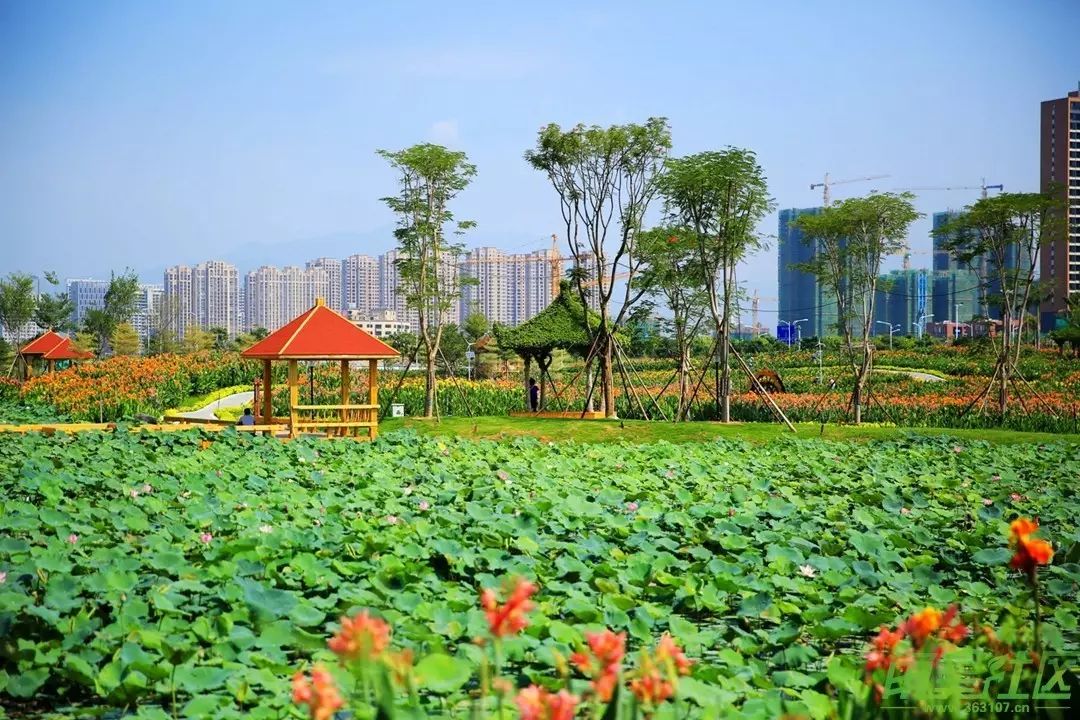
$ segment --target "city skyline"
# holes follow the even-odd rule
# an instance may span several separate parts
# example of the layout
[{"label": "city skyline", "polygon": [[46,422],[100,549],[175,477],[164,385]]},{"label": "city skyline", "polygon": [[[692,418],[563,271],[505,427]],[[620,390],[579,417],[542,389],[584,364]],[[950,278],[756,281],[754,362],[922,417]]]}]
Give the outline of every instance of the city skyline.
[{"label": "city skyline", "polygon": [[[516,8],[339,7],[323,12],[283,4],[258,12],[243,3],[217,8],[193,3],[150,11],[130,2],[61,10],[30,5],[5,7],[0,31],[0,104],[9,112],[0,133],[0,235],[7,243],[0,271],[56,269],[63,277],[100,276],[131,266],[145,280],[156,278],[170,265],[217,257],[243,268],[301,263],[297,247],[312,258],[384,253],[393,247],[393,218],[378,199],[394,192],[394,174],[373,152],[433,140],[466,151],[478,167],[477,181],[461,195],[458,216],[480,222],[464,239],[469,247],[496,245],[512,251],[543,249],[561,226],[556,200],[547,182],[520,159],[544,122],[640,122],[652,114],[670,117],[677,155],[734,144],[757,151],[778,208],[818,205],[819,193],[808,188],[828,171],[836,180],[888,174],[874,183],[837,185],[834,198],[904,187],[974,186],[983,178],[1017,192],[1039,188],[1037,104],[1076,86],[1075,67],[1059,49],[1068,46],[1079,10],[1065,0],[1042,3],[1036,12],[1004,2],[911,3],[887,9],[840,2],[824,8],[788,2],[764,8],[709,3],[661,9],[647,4],[601,3],[563,23],[570,6],[557,3],[534,12]],[[917,206],[928,215],[912,228],[913,249],[929,250],[930,213],[970,203],[978,191],[921,191]],[[754,289],[775,297],[775,249],[745,263],[739,276],[763,279]],[[386,31],[429,15],[440,18],[421,45]],[[717,27],[725,27],[732,51],[719,56],[707,50]],[[656,52],[637,53],[627,38],[649,37]],[[740,57],[740,72],[731,72],[723,56]],[[775,212],[759,228],[773,237]]]}]

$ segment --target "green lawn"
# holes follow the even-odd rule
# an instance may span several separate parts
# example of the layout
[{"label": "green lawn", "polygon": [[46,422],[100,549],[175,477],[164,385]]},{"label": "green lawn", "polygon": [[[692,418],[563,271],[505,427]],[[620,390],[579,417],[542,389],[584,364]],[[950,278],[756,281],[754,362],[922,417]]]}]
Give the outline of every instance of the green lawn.
[{"label": "green lawn", "polygon": [[[663,440],[671,442],[693,442],[722,438],[733,438],[763,443],[793,434],[781,424],[755,423],[739,423],[725,424],[708,422],[670,423],[633,420],[576,420],[504,417],[475,417],[449,417],[436,421],[417,418],[388,419],[379,425],[383,433],[406,427],[427,434],[492,439],[533,436],[545,441],[614,442],[648,443]],[[798,437],[861,441],[892,438],[909,434],[924,436],[949,436],[972,440],[983,440],[996,444],[1064,442],[1080,444],[1080,435],[1013,431],[1009,430],[936,428],[904,428],[871,425],[857,426],[829,424],[824,427],[810,423],[796,424]]]}]

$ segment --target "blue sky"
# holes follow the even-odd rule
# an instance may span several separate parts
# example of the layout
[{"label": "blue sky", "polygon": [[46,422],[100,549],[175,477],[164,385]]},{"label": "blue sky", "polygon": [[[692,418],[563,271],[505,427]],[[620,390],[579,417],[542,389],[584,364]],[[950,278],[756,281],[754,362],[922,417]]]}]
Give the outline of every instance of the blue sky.
[{"label": "blue sky", "polygon": [[[670,118],[677,155],[737,144],[757,151],[778,207],[806,207],[821,201],[807,186],[828,170],[836,179],[888,173],[890,179],[835,187],[834,198],[899,187],[977,185],[982,177],[1016,191],[1038,189],[1038,103],[1078,87],[1080,51],[1075,42],[1080,6],[1075,0],[905,2],[607,2],[577,3],[17,2],[0,2],[0,272],[54,270],[67,277],[103,276],[128,265],[158,283],[162,267],[224,256],[247,270],[259,263],[300,263],[321,253],[378,252],[391,247],[392,217],[378,199],[394,191],[394,175],[374,152],[432,140],[466,151],[479,168],[476,182],[460,197],[457,215],[480,223],[466,242],[523,250],[543,247],[562,224],[553,190],[521,158],[543,123],[623,123],[660,115]],[[775,296],[776,252],[768,251],[749,261],[740,276],[749,289]],[[918,207],[926,213],[971,202],[978,191],[922,192]],[[914,248],[928,249],[928,218],[911,232]],[[760,230],[775,236],[775,213]],[[915,255],[915,265],[929,265],[929,255]]]}]

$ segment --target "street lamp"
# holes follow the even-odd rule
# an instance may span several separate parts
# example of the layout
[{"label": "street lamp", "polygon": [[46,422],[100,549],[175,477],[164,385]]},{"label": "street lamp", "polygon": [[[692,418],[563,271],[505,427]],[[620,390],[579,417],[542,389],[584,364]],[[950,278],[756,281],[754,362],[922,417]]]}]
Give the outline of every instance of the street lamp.
[{"label": "street lamp", "polygon": [[797,337],[797,342],[801,350],[801,328],[799,327],[800,323],[808,322],[808,318],[804,318],[795,321],[792,323],[796,331]]},{"label": "street lamp", "polygon": [[960,336],[959,331],[959,308],[963,306],[963,303],[954,303],[954,320],[955,324],[954,331],[954,339]]},{"label": "street lamp", "polygon": [[789,329],[787,336],[787,343],[790,349],[792,345],[791,340],[791,328],[792,322],[780,319],[779,322],[788,325]]},{"label": "street lamp", "polygon": [[933,317],[933,313],[929,314],[923,313],[919,318],[919,320],[914,322],[913,325],[917,332],[917,337],[921,340],[925,331],[926,320]]},{"label": "street lamp", "polygon": [[889,329],[889,349],[892,350],[893,346],[893,342],[892,338],[894,333],[902,328],[900,324],[893,326],[892,324],[885,321],[875,321],[879,324],[885,324]]},{"label": "street lamp", "polygon": [[817,343],[817,349],[816,354],[819,365],[819,370],[818,385],[823,384],[823,358],[824,346],[819,336]]}]

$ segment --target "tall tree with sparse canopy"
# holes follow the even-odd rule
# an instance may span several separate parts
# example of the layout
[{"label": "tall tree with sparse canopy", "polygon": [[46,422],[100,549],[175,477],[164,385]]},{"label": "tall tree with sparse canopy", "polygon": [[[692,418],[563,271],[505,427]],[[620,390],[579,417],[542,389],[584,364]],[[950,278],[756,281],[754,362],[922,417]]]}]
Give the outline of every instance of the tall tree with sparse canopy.
[{"label": "tall tree with sparse canopy", "polygon": [[[67,293],[59,293],[52,295],[43,293],[39,295],[33,317],[34,322],[42,329],[51,329],[60,332],[66,332],[74,327],[73,318],[74,306]],[[54,272],[46,271],[44,277],[48,283],[55,287],[59,285],[59,280]]]},{"label": "tall tree with sparse canopy", "polygon": [[120,324],[129,323],[134,316],[137,308],[138,279],[134,272],[130,269],[119,275],[112,275],[109,286],[105,293],[103,309],[92,309],[88,311],[84,320],[85,329],[95,336],[99,352],[103,352],[108,346],[113,332]]},{"label": "tall tree with sparse canopy", "polygon": [[446,233],[460,234],[476,224],[471,221],[456,221],[449,204],[473,179],[477,170],[464,153],[433,144],[420,144],[397,152],[377,151],[399,174],[399,194],[382,199],[398,217],[398,226],[395,232],[400,253],[398,264],[401,280],[399,287],[408,308],[418,314],[419,332],[426,362],[426,384],[424,417],[433,417],[437,407],[437,389],[436,366],[444,331],[450,320],[450,313],[460,299],[460,285],[456,264],[463,249],[461,244],[450,242]]},{"label": "tall tree with sparse canopy", "polygon": [[650,296],[663,298],[670,314],[670,321],[677,359],[677,377],[679,390],[676,421],[686,421],[689,408],[689,383],[691,363],[691,351],[707,313],[709,298],[706,288],[706,278],[700,260],[696,233],[686,228],[674,227],[661,227],[642,232],[639,238],[639,253],[647,263],[638,280]]},{"label": "tall tree with sparse canopy", "polygon": [[[1021,347],[1020,338],[1026,310],[1030,305],[1037,281],[1035,276],[1041,250],[1050,239],[1061,234],[1065,221],[1065,206],[1061,198],[1051,193],[1003,193],[996,196],[980,199],[953,220],[937,230],[950,254],[960,263],[980,268],[980,282],[987,288],[993,286],[997,292],[1003,329],[998,346],[994,339],[997,359],[994,373],[986,388],[975,400],[980,400],[996,385],[998,412],[1004,416],[1008,406],[1010,385],[1014,386]],[[985,259],[985,263],[975,261]]]},{"label": "tall tree with sparse canopy", "polygon": [[721,420],[730,422],[730,401],[731,387],[730,346],[732,313],[737,297],[736,266],[749,255],[763,247],[763,242],[756,230],[757,225],[772,208],[764,175],[752,151],[730,147],[721,151],[704,152],[682,158],[669,159],[658,184],[670,221],[689,229],[693,234],[699,262],[706,279],[705,288],[714,325],[721,372],[719,405]]},{"label": "tall tree with sparse canopy", "polygon": [[912,206],[912,193],[884,193],[849,199],[823,209],[822,213],[801,215],[795,222],[803,232],[805,242],[817,248],[811,261],[796,266],[815,275],[820,283],[836,296],[839,328],[843,338],[854,380],[851,402],[855,424],[861,422],[866,390],[873,368],[873,346],[870,340],[873,328],[875,297],[883,259],[905,249],[908,227],[921,215]]},{"label": "tall tree with sparse canopy", "polygon": [[19,359],[23,338],[23,330],[33,317],[36,305],[33,276],[22,273],[11,273],[4,279],[0,279],[0,324],[8,336],[12,338],[15,351],[15,359],[8,371],[13,372]]},{"label": "tall tree with sparse canopy", "polygon": [[[656,178],[671,147],[670,129],[666,118],[651,118],[644,124],[615,125],[607,128],[579,125],[565,131],[558,124],[550,124],[540,130],[535,148],[527,151],[525,157],[532,167],[545,173],[558,195],[569,248],[578,265],[573,277],[581,301],[587,305],[591,288],[599,314],[599,326],[589,329],[593,336],[592,356],[598,361],[601,397],[607,417],[615,416],[613,372],[615,333],[634,303],[645,291],[631,281],[642,266],[637,244],[644,216],[656,192]],[[618,312],[613,317],[612,306],[620,274],[627,278]]]}]

